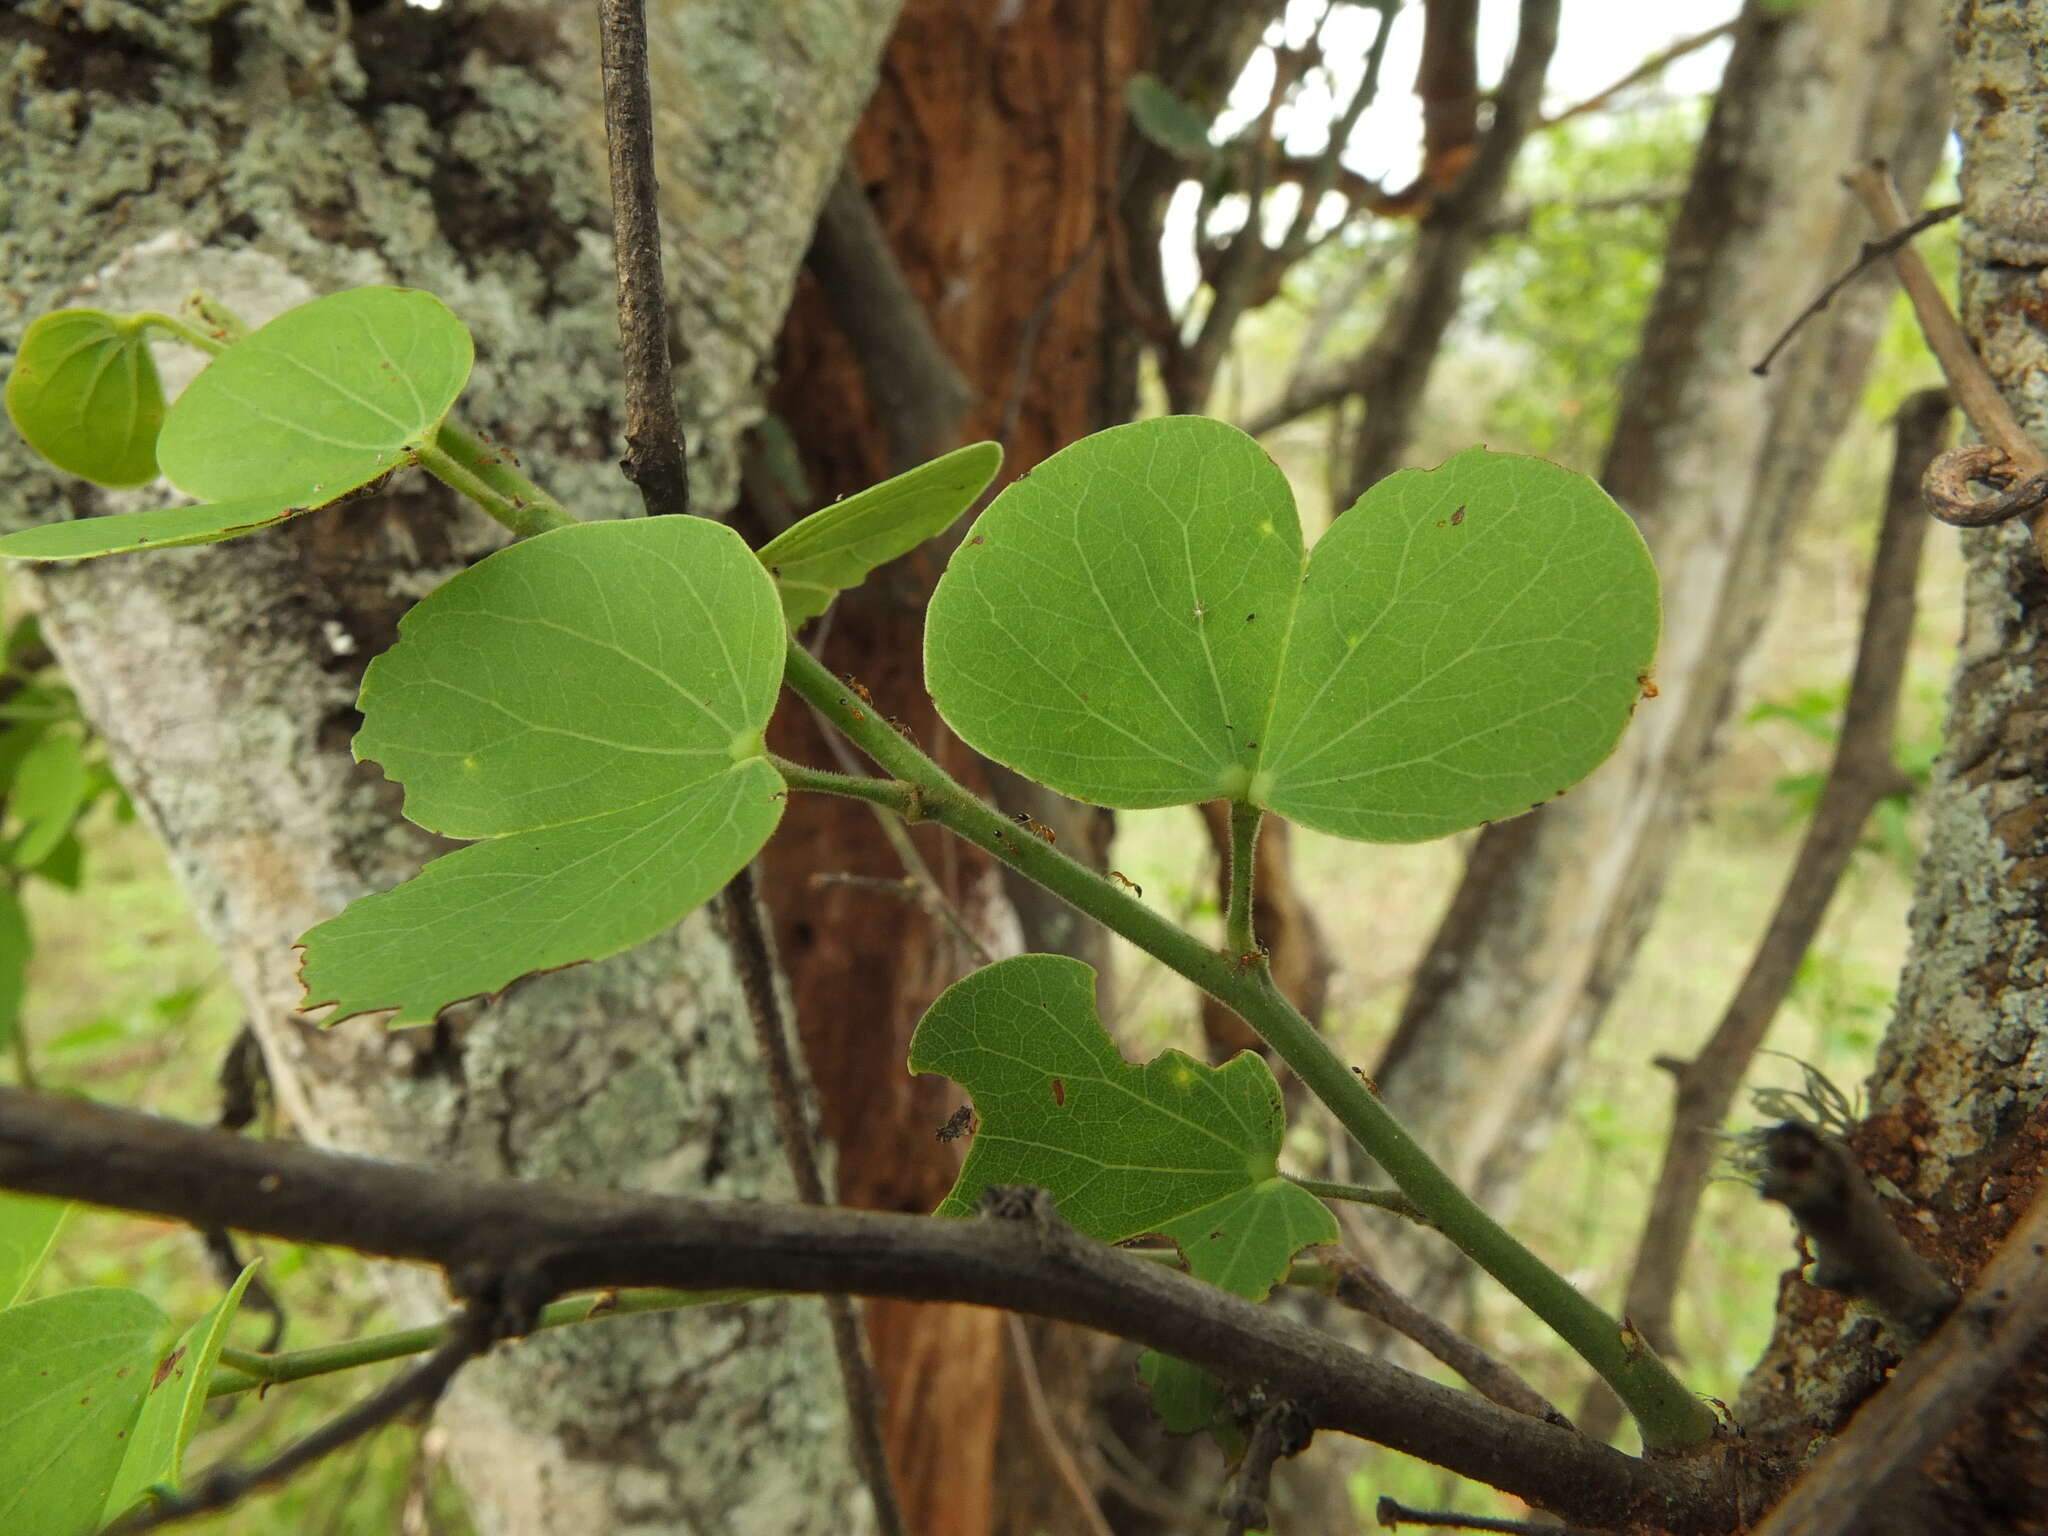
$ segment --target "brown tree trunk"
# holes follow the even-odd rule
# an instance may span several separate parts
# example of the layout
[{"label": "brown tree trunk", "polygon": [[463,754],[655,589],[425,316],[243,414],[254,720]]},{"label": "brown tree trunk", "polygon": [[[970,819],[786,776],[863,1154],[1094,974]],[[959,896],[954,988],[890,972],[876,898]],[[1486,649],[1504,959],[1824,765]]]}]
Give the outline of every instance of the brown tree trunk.
[{"label": "brown tree trunk", "polygon": [[[349,755],[357,680],[411,602],[503,539],[416,476],[391,491],[241,542],[50,570],[32,581],[48,633],[120,773],[165,845],[242,995],[292,1124],[309,1140],[498,1174],[749,1195],[786,1189],[782,1160],[725,946],[701,916],[618,960],[541,978],[402,1035],[362,1018],[327,1032],[296,1012],[294,937],[356,896],[397,882],[437,847],[398,818],[396,791]],[[618,388],[592,20],[587,8],[505,2],[443,9],[383,8],[214,7],[215,21],[152,20],[167,7],[44,7],[0,19],[11,62],[0,174],[12,200],[0,325],[11,334],[97,273],[93,303],[167,309],[201,285],[255,323],[318,292],[378,281],[431,285],[477,332],[481,362],[460,414],[518,448],[533,471],[587,517],[630,511],[612,431]],[[837,1533],[866,1524],[819,1314],[804,1304],[652,1317],[542,1336],[474,1366],[439,1412],[483,1530],[561,1536],[755,1529]],[[730,503],[736,444],[804,246],[896,8],[891,1],[655,3],[655,68],[678,335],[689,343],[678,383],[704,507]],[[151,505],[151,493],[99,494],[40,469],[8,433],[0,451],[6,505],[40,518]],[[394,1271],[390,1290],[415,1320],[446,1309],[437,1281]]]},{"label": "brown tree trunk", "polygon": [[[1886,1203],[1904,1234],[1965,1285],[2048,1182],[2048,936],[2040,919],[2048,893],[2048,773],[2040,722],[2048,716],[2048,577],[2024,521],[1961,536],[1969,562],[1965,622],[1944,749],[1929,798],[1929,834],[1912,916],[1913,940],[1894,1017],[1868,1088],[1870,1110],[1853,1143],[1869,1169],[1892,1180],[1905,1200]],[[2048,316],[2039,281],[2048,258],[2048,157],[2036,128],[2048,108],[2048,88],[2038,62],[2048,45],[2048,5],[1961,3],[1950,12],[1955,112],[1963,153],[1962,309],[1965,329],[2033,441],[2048,442],[2048,409],[2038,383],[2048,365]],[[1921,1531],[2023,1531],[2048,1529],[2048,1341],[2041,1341],[1903,1486]],[[1766,1432],[1788,1423],[1830,1433],[1880,1384],[1897,1348],[1791,1272],[1781,1286],[1777,1332],[1737,1411]]]},{"label": "brown tree trunk", "polygon": [[[880,86],[856,133],[848,165],[939,344],[969,386],[973,403],[950,441],[924,441],[918,457],[979,437],[1004,441],[1006,480],[1103,424],[1108,220],[1124,133],[1123,84],[1142,61],[1148,6],[1140,0],[1031,0],[1009,8],[911,0],[884,59]],[[865,888],[811,884],[813,874],[897,878],[904,870],[865,806],[806,796],[793,803],[765,859],[768,897],[826,1127],[840,1148],[839,1198],[856,1207],[929,1211],[951,1185],[958,1158],[933,1135],[961,1098],[950,1084],[905,1073],[909,1033],[935,995],[977,963],[945,927],[910,904]],[[887,1437],[910,1527],[922,1536],[984,1536],[993,1529],[1069,1529],[1075,1517],[1007,1383],[1014,1374],[1001,1318],[975,1309],[872,1302],[866,1311],[889,1408]],[[874,297],[844,290],[844,273],[812,263],[783,327],[772,405],[794,438],[816,501],[864,487],[905,466],[890,459],[907,434],[876,402],[898,393],[890,359],[860,352],[835,316]],[[989,773],[942,727],[922,690],[922,608],[946,551],[925,549],[839,600],[826,622],[824,658],[966,780],[990,786]],[[1030,944],[1102,959],[1097,938],[1041,894],[1009,890],[990,860],[932,828],[912,833],[945,892],[996,953]],[[1006,774],[992,786],[999,802],[1052,824],[1063,848],[1086,847],[1100,813],[1026,796],[1030,787]],[[776,750],[825,766],[835,763],[809,716],[786,708],[775,725]],[[1086,1385],[1086,1362],[1062,1395],[1070,1404]]]},{"label": "brown tree trunk", "polygon": [[[1615,757],[1575,792],[1525,819],[1485,829],[1376,1077],[1409,1124],[1466,1187],[1500,1211],[1511,1205],[1520,1175],[1560,1110],[1582,1052],[1626,974],[1679,846],[1699,777],[1734,702],[1743,663],[1767,613],[1781,556],[1856,396],[1887,296],[1872,289],[1842,295],[1760,382],[1749,371],[1799,304],[1852,258],[1867,233],[1861,212],[1835,185],[1842,168],[1883,153],[1914,197],[1925,184],[1947,115],[1937,67],[1940,27],[1923,0],[1825,0],[1793,11],[1751,0],[1693,175],[1605,467],[1605,484],[1640,523],[1661,571],[1665,616],[1655,701],[1645,702]],[[1435,1299],[1448,1275],[1441,1248],[1394,1231],[1389,1258]]]}]

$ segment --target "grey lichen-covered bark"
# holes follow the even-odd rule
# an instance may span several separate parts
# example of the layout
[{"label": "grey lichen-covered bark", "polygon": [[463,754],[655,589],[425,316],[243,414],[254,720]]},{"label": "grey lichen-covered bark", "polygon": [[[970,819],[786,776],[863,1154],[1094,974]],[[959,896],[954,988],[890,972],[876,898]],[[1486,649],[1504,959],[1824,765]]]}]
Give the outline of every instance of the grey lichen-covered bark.
[{"label": "grey lichen-covered bark", "polygon": [[[2041,921],[2048,884],[2048,714],[2048,580],[2022,525],[1965,537],[1970,569],[1965,624],[1944,750],[1929,803],[1930,835],[1913,914],[1914,944],[1895,1019],[1882,1051],[1872,1096],[1875,1107],[1917,1096],[1936,1118],[1929,1145],[1937,1169],[2006,1137],[2048,1095],[2048,933]],[[1962,309],[1965,325],[2022,424],[2037,441],[2048,441],[2048,161],[2039,134],[2048,106],[2048,6],[2034,3],[1976,3],[1958,7],[1956,105],[1963,157]]]},{"label": "grey lichen-covered bark", "polygon": [[[1502,1210],[1568,1094],[1578,1060],[1625,975],[1676,854],[1699,778],[1773,594],[1775,567],[1855,397],[1887,295],[1874,290],[1844,294],[1761,382],[1749,373],[1799,303],[1851,259],[1867,231],[1836,178],[1876,152],[1891,158],[1910,197],[1926,182],[1945,121],[1937,18],[1923,0],[1821,0],[1791,9],[1752,0],[1696,166],[1609,455],[1604,482],[1641,525],[1659,565],[1665,607],[1655,700],[1644,702],[1615,756],[1585,784],[1525,822],[1487,828],[1457,907],[1428,960],[1378,1080],[1402,1114],[1469,1189]],[[1449,1274],[1441,1249],[1392,1231],[1402,1268],[1427,1295]]]},{"label": "grey lichen-covered bark", "polygon": [[[396,790],[348,755],[356,683],[408,604],[499,542],[498,532],[425,484],[399,488],[240,543],[48,571],[32,582],[51,640],[239,985],[294,1126],[324,1144],[499,1173],[744,1195],[788,1193],[737,987],[723,946],[701,916],[620,960],[539,979],[402,1036],[362,1019],[325,1032],[296,1013],[294,937],[356,896],[401,880],[437,847],[398,818]],[[516,447],[530,468],[584,515],[625,515],[637,505],[616,473],[614,332],[592,7],[503,0],[424,12],[398,3],[317,10],[290,0],[163,5],[35,0],[1,19],[0,335],[67,301],[169,307],[202,286],[256,323],[312,294],[375,281],[416,284],[442,295],[477,333],[480,360],[463,416]],[[466,1372],[440,1415],[484,1529],[508,1533],[841,1532],[864,1524],[820,1318],[809,1303],[623,1320],[521,1343]],[[651,13],[681,399],[702,506],[732,499],[735,448],[818,206],[867,91],[897,0],[653,0]],[[21,522],[151,504],[151,492],[101,495],[44,471],[12,440],[0,444],[0,521]],[[397,1275],[393,1289],[411,1313],[436,1316],[446,1303],[430,1276]]]},{"label": "grey lichen-covered bark", "polygon": [[[1857,1152],[1905,1197],[1887,1205],[1907,1235],[1950,1277],[1965,1284],[2037,1193],[2048,1150],[2048,767],[2048,574],[2024,525],[1961,534],[1968,562],[1964,623],[1944,746],[1928,799],[1928,837],[1911,918],[1913,940],[1894,1015],[1868,1087],[1869,1114],[1856,1137]],[[2039,443],[2048,439],[2048,152],[2039,130],[2048,109],[2048,4],[2040,0],[1958,0],[1948,17],[1957,130],[1962,149],[1961,310],[1965,328],[2025,430]],[[2043,1407],[2048,1358],[2038,1348],[1927,1466],[1923,1493],[1941,1506],[1942,1529],[2022,1529],[2018,1516],[2037,1521],[2048,1472],[2048,1411]],[[1872,1390],[1891,1352],[1855,1335],[1852,1321],[1798,1282],[1787,1282],[1773,1343],[1747,1387],[1741,1411],[1759,1425],[1801,1421],[1831,1430]]]}]

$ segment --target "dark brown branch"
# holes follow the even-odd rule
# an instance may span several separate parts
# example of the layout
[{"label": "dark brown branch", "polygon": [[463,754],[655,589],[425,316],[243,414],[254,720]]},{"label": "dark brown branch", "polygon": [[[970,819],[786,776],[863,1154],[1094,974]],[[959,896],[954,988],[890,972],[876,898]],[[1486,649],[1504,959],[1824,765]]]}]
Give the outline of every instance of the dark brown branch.
[{"label": "dark brown branch", "polygon": [[622,358],[626,398],[626,455],[620,467],[639,489],[648,515],[683,514],[690,510],[687,470],[672,382],[655,171],[644,0],[599,0],[600,55],[613,213]]},{"label": "dark brown branch", "polygon": [[1582,101],[1540,120],[1537,126],[1546,129],[1602,108],[1615,96],[1633,86],[1656,76],[1680,59],[1734,33],[1738,20],[1732,18],[1718,26],[1678,40],[1646,57],[1634,68],[1608,86]]},{"label": "dark brown branch", "polygon": [[2010,1377],[2021,1356],[2048,1326],[2048,1200],[2039,1195],[1947,1322],[1909,1356],[1878,1395],[1866,1404],[1798,1485],[1757,1530],[1756,1536],[1849,1536],[1870,1515],[1877,1500],[1887,1497],[1896,1473],[1910,1473],[1988,1392]]},{"label": "dark brown branch", "polygon": [[1410,1340],[1458,1374],[1485,1398],[1513,1411],[1568,1428],[1570,1421],[1510,1368],[1395,1291],[1372,1268],[1346,1255],[1325,1253],[1319,1258],[1335,1272],[1329,1295],[1341,1305],[1374,1318]]},{"label": "dark brown branch", "polygon": [[1252,1529],[1264,1530],[1270,1523],[1269,1501],[1273,1468],[1280,1459],[1297,1455],[1309,1445],[1313,1431],[1305,1416],[1291,1403],[1283,1400],[1264,1407],[1257,1415],[1235,1479],[1223,1506],[1227,1536],[1243,1536]]},{"label": "dark brown branch", "polygon": [[255,1491],[281,1483],[321,1459],[407,1414],[435,1403],[461,1367],[488,1349],[499,1335],[490,1308],[472,1304],[450,1322],[447,1340],[423,1361],[266,1463],[245,1471],[222,1467],[207,1472],[190,1491],[143,1509],[109,1527],[104,1536],[132,1536],[226,1508]]},{"label": "dark brown branch", "polygon": [[1286,1316],[1072,1232],[1035,1191],[993,1220],[950,1221],[885,1213],[659,1196],[576,1186],[474,1179],[445,1168],[412,1167],[283,1143],[244,1140],[120,1110],[0,1088],[0,1187],[440,1266],[454,1275],[506,1273],[537,1301],[579,1290],[655,1286],[894,1296],[909,1300],[969,1302],[1073,1322],[1179,1356],[1232,1384],[1292,1399],[1316,1428],[1364,1437],[1537,1501],[1571,1519],[1641,1512],[1675,1532],[1726,1530],[1734,1520],[1732,1500],[1710,1466],[1646,1462],[1378,1361]]},{"label": "dark brown branch", "polygon": [[1963,207],[1959,201],[1928,210],[1885,237],[1862,245],[1854,262],[1833,280],[1790,322],[1750,371],[1757,377],[1767,376],[1770,366],[1806,322],[1826,311],[1836,296],[1874,262],[1893,253],[1919,234],[1957,215]]},{"label": "dark brown branch", "polygon": [[[1917,575],[1926,522],[1917,496],[1920,472],[1941,449],[1950,408],[1946,391],[1929,390],[1910,397],[1897,414],[1894,455],[1859,641],[1836,750],[1814,813],[1765,934],[1713,1033],[1691,1062],[1678,1066],[1674,1118],[1626,1294],[1624,1310],[1655,1349],[1669,1354],[1674,1345],[1672,1310],[1701,1200],[1719,1151],[1714,1137],[1794,980],[1857,846],[1864,824],[1881,800],[1909,786],[1893,752],[1899,694],[1914,623]],[[1597,1438],[1612,1430],[1619,1406],[1604,1396],[1582,1408],[1582,1420]]]},{"label": "dark brown branch", "polygon": [[1807,1273],[1813,1285],[1868,1302],[1907,1346],[1917,1345],[1951,1312],[1957,1300],[1954,1288],[1904,1241],[1846,1143],[1795,1119],[1762,1132],[1752,1159],[1758,1167],[1757,1192],[1788,1207],[1815,1257]]},{"label": "dark brown branch", "polygon": [[1383,1529],[1393,1530],[1409,1524],[1426,1527],[1506,1533],[1510,1536],[1611,1536],[1608,1532],[1594,1531],[1578,1526],[1562,1526],[1547,1522],[1488,1517],[1451,1511],[1424,1511],[1405,1506],[1389,1496],[1382,1496],[1377,1504],[1376,1519]]},{"label": "dark brown branch", "polygon": [[[806,1096],[776,989],[775,964],[761,917],[751,867],[744,867],[728,884],[717,903],[721,920],[733,954],[768,1082],[779,1135],[801,1201],[820,1208],[830,1203],[806,1110]],[[880,1536],[906,1536],[906,1527],[887,1456],[882,1426],[883,1398],[864,1340],[862,1323],[851,1297],[842,1294],[826,1296],[826,1307],[847,1408],[856,1461],[873,1500]]]},{"label": "dark brown branch", "polygon": [[973,391],[937,339],[924,306],[910,288],[860,182],[850,167],[843,167],[826,197],[806,260],[835,321],[848,340],[885,433],[892,473],[904,471],[950,447],[973,401]]}]

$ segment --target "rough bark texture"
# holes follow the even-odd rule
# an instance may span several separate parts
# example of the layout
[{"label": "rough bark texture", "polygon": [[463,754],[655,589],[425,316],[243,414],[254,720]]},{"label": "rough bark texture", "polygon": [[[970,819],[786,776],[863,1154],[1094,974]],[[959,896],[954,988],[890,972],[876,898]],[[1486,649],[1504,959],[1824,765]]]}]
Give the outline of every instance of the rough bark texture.
[{"label": "rough bark texture", "polygon": [[[1929,799],[1930,827],[1912,918],[1913,942],[1896,1010],[1869,1087],[1870,1114],[1855,1139],[1867,1166],[1896,1183],[1908,1204],[1893,1207],[1904,1233],[1959,1281],[1967,1282],[2040,1190],[2048,1147],[2048,938],[2040,919],[2048,888],[2048,579],[2024,527],[2013,524],[1964,536],[1969,565],[1964,634],[1951,695],[1947,742]],[[1956,113],[1963,152],[1962,308],[1965,326],[2022,424],[2037,441],[2048,440],[2048,306],[2041,298],[2048,257],[2048,161],[2037,129],[2048,108],[2048,4],[1961,0],[1950,12]],[[2048,1528],[2048,1341],[2038,1340],[2019,1367],[1924,1465],[1915,1500],[1922,1531],[2040,1531]],[[1877,1387],[1897,1349],[1793,1273],[1782,1284],[1778,1332],[1738,1411],[1759,1427],[1802,1422],[1826,1433]]]},{"label": "rough bark texture", "polygon": [[[409,603],[501,541],[498,532],[421,483],[238,543],[49,571],[34,583],[52,641],[240,987],[291,1120],[308,1139],[394,1157],[661,1189],[787,1192],[729,960],[702,917],[618,961],[540,979],[403,1036],[361,1018],[328,1033],[295,1013],[294,936],[439,850],[397,818],[397,792],[348,756],[356,682]],[[618,386],[591,18],[578,7],[516,3],[421,10],[357,3],[352,26],[294,1],[190,6],[191,21],[163,22],[160,6],[43,2],[0,18],[4,46],[0,322],[8,333],[87,286],[100,303],[168,308],[202,285],[255,323],[319,291],[392,280],[432,288],[474,327],[481,358],[463,416],[513,444],[565,500],[592,517],[630,512],[610,425]],[[629,1321],[528,1342],[468,1371],[440,1414],[484,1530],[524,1533],[847,1531],[865,1524],[818,1317],[808,1305]],[[890,0],[656,3],[652,19],[682,400],[703,507],[731,501],[736,445],[815,213],[896,8]],[[63,483],[0,443],[0,477],[13,521],[151,505],[149,492],[107,495]],[[394,1275],[393,1292],[411,1314],[439,1313],[443,1301],[417,1275]]]},{"label": "rough bark texture", "polygon": [[[1627,971],[1679,846],[1699,772],[1734,701],[1744,661],[1770,603],[1775,568],[1855,397],[1887,295],[1875,287],[1844,295],[1761,382],[1748,371],[1797,304],[1851,258],[1865,235],[1861,212],[1834,187],[1842,168],[1884,153],[1913,198],[1925,183],[1945,120],[1937,19],[1920,0],[1824,0],[1793,10],[1751,3],[1688,190],[1605,470],[1607,486],[1640,523],[1660,566],[1665,606],[1657,701],[1644,703],[1615,757],[1586,784],[1524,823],[1488,827],[1377,1077],[1404,1117],[1466,1187],[1501,1210],[1568,1092],[1577,1060]],[[1441,1249],[1393,1232],[1408,1274],[1427,1267],[1426,1295],[1445,1274]]]},{"label": "rough bark texture", "polygon": [[[974,397],[957,439],[1003,438],[1006,481],[1100,424],[1105,216],[1124,129],[1123,82],[1138,65],[1147,7],[1141,0],[1032,0],[1005,8],[912,0],[883,60],[880,84],[855,136],[848,161],[911,291]],[[896,877],[902,869],[866,806],[806,796],[793,803],[766,859],[770,904],[826,1126],[840,1148],[839,1195],[850,1206],[919,1212],[931,1210],[953,1183],[958,1154],[933,1135],[964,1095],[938,1078],[910,1079],[903,1066],[912,1029],[937,993],[976,964],[940,922],[870,889],[808,886],[814,872]],[[1004,1390],[1013,1372],[1000,1316],[979,1309],[871,1302],[869,1330],[889,1403],[888,1440],[909,1524],[923,1536],[983,1536],[995,1529],[1064,1531],[1076,1517],[1019,1405]],[[893,424],[880,419],[875,396],[891,394],[887,357],[861,354],[829,312],[842,301],[805,276],[782,333],[772,405],[791,430],[818,501],[871,484],[903,466],[889,463]],[[922,615],[945,551],[927,548],[835,604],[823,655],[967,781],[988,783],[986,771],[938,722],[922,686]],[[913,833],[940,883],[997,953],[1027,944],[1101,958],[1074,916],[1041,892],[1012,890],[984,856],[932,828]],[[1084,846],[1098,814],[1005,776],[996,798],[1054,825],[1062,847]],[[776,748],[808,762],[834,764],[809,717],[785,709],[775,727]],[[1102,1341],[1089,1340],[1054,1393],[1070,1408],[1084,1396]]]}]

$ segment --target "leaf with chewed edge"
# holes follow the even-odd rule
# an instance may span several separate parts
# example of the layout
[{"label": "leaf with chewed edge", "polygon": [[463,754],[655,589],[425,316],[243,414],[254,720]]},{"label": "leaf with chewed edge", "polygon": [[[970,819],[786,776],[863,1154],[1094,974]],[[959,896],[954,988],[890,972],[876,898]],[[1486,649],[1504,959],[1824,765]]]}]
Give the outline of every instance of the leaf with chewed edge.
[{"label": "leaf with chewed edge", "polygon": [[[932,1004],[912,1038],[910,1068],[951,1077],[970,1092],[981,1121],[961,1174],[938,1214],[968,1215],[990,1185],[1034,1185],[1047,1189],[1065,1220],[1108,1243],[1156,1233],[1174,1241],[1192,1274],[1252,1300],[1263,1300],[1303,1247],[1337,1240],[1335,1220],[1320,1200],[1280,1176],[1277,1163],[1286,1121],[1280,1090],[1262,1058],[1247,1050],[1217,1069],[1172,1049],[1140,1066],[1125,1061],[1096,1016],[1093,969],[1066,956],[1024,955],[981,969],[949,988]],[[1207,1379],[1192,1368],[1167,1373],[1171,1387],[1158,1406],[1175,1428],[1196,1429],[1208,1420],[1192,1384]]]}]

